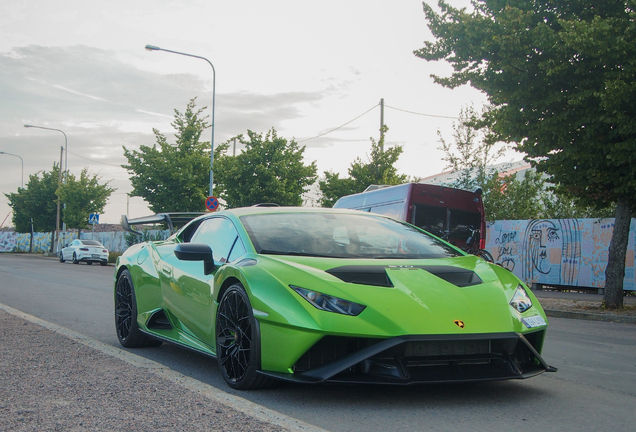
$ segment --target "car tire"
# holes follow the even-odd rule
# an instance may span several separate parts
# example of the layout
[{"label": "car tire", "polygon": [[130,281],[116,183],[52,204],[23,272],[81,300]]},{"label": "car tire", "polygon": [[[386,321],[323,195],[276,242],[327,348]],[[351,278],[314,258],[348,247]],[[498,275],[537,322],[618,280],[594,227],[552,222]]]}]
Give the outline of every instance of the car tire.
[{"label": "car tire", "polygon": [[60,250],[59,257],[59,261],[60,263],[64,263],[65,261],[63,257],[63,255],[61,251]]},{"label": "car tire", "polygon": [[106,262],[100,262],[100,265],[103,266],[107,266],[108,263]]},{"label": "car tire", "polygon": [[79,260],[77,260],[76,254],[74,251],[73,256],[73,261],[72,259],[73,264],[79,264]]},{"label": "car tire", "polygon": [[87,265],[91,265],[94,263],[90,261],[87,261],[86,263]]},{"label": "car tire", "polygon": [[115,289],[115,321],[117,337],[121,345],[127,348],[150,347],[162,345],[162,341],[153,338],[145,334],[140,331],[137,322],[137,313],[136,298],[132,278],[128,270],[123,270],[118,278]]},{"label": "car tire", "polygon": [[225,382],[233,389],[242,390],[265,388],[276,384],[278,380],[256,373],[260,367],[260,338],[257,322],[253,315],[249,299],[242,285],[238,283],[230,286],[224,293],[218,306],[216,321],[216,351],[218,364]]}]

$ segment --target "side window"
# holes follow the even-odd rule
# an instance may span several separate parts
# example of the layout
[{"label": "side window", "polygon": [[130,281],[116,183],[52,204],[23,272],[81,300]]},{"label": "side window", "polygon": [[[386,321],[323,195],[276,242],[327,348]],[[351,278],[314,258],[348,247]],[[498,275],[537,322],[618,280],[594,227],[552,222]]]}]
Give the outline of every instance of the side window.
[{"label": "side window", "polygon": [[[191,242],[208,244],[212,249],[215,262],[222,263],[231,262],[237,257],[246,252],[241,242],[238,238],[238,233],[230,220],[220,217],[204,220],[197,231],[192,237]],[[244,250],[240,254],[240,248]]]},{"label": "side window", "polygon": [[228,262],[232,262],[244,255],[246,252],[245,248],[242,243],[238,237],[238,235],[235,243],[230,253],[230,255],[228,259]]}]

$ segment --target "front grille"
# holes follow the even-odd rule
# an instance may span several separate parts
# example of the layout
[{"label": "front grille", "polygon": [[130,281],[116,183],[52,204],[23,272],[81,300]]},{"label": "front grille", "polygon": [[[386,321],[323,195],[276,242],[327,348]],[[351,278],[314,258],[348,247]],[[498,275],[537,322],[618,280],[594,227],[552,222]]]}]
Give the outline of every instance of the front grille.
[{"label": "front grille", "polygon": [[332,336],[327,336],[319,341],[302,356],[296,363],[293,368],[295,372],[300,372],[312,369],[322,365],[346,356],[361,349],[372,345],[378,342],[379,339],[342,337]]},{"label": "front grille", "polygon": [[453,356],[460,356],[486,354],[490,352],[490,340],[447,340],[445,341],[415,341],[406,343],[404,354],[405,357],[430,357]]},{"label": "front grille", "polygon": [[515,378],[528,377],[546,370],[542,361],[524,341],[540,352],[544,334],[544,330],[523,336],[513,333],[484,335],[448,336],[435,335],[403,336],[387,339],[357,338],[330,336],[324,337],[306,352],[293,367],[294,372],[315,379],[343,382],[432,382]]}]

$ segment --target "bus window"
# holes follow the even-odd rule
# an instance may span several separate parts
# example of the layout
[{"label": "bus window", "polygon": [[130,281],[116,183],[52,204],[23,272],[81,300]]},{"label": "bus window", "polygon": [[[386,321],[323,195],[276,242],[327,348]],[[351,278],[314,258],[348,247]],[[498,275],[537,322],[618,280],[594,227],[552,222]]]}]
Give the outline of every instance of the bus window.
[{"label": "bus window", "polygon": [[414,225],[423,229],[439,237],[445,238],[447,212],[445,207],[434,206],[418,204],[415,204],[415,215],[413,223]]},{"label": "bus window", "polygon": [[476,212],[472,212],[453,209],[450,209],[450,217],[449,238],[460,240],[464,243],[471,235],[471,230],[481,229],[481,215]]}]

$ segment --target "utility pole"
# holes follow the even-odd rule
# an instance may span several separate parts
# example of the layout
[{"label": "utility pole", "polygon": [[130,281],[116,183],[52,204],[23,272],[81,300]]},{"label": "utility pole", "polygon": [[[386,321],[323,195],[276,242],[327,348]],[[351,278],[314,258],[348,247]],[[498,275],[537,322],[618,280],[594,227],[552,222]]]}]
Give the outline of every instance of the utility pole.
[{"label": "utility pole", "polygon": [[236,154],[236,138],[234,138],[233,143],[233,156],[237,155]]},{"label": "utility pole", "polygon": [[385,151],[384,150],[384,144],[383,140],[384,134],[384,100],[385,99],[381,98],[380,103],[381,110],[380,121],[380,134],[381,152]]},{"label": "utility pole", "polygon": [[[58,251],[59,236],[60,218],[60,200],[58,196],[57,201],[57,206],[56,229],[56,233],[55,240],[52,246],[53,250],[57,255]],[[64,147],[61,147],[60,161],[59,170],[58,187],[62,186],[62,164],[64,153]]]}]

